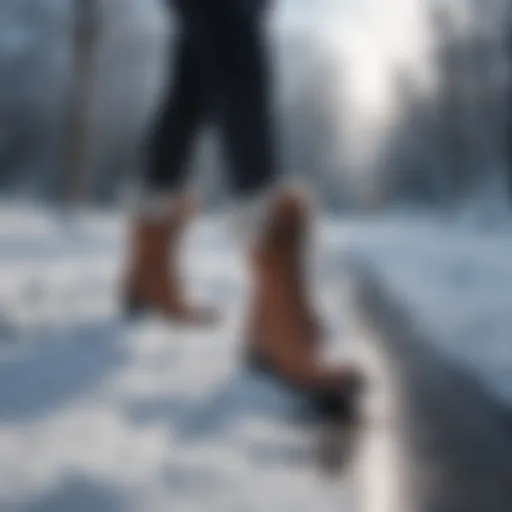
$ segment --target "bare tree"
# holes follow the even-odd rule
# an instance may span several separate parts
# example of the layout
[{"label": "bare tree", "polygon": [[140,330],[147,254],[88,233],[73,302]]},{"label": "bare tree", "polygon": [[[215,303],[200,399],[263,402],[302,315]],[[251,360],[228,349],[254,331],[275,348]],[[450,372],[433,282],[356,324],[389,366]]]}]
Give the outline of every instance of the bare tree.
[{"label": "bare tree", "polygon": [[93,92],[94,56],[97,44],[99,13],[98,0],[74,0],[72,13],[73,19],[73,42],[71,82],[68,125],[64,153],[64,164],[63,175],[65,197],[70,204],[83,199],[84,189],[84,178],[90,127],[90,116]]}]

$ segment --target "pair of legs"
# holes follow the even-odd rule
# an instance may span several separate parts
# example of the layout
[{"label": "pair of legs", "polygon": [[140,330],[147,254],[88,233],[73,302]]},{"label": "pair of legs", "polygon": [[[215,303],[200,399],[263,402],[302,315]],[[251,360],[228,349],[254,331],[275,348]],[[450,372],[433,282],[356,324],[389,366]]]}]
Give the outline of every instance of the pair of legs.
[{"label": "pair of legs", "polygon": [[210,311],[191,306],[186,300],[177,269],[177,243],[193,207],[186,191],[189,160],[196,134],[207,120],[211,120],[220,128],[228,164],[228,181],[232,195],[240,201],[240,235],[248,235],[247,253],[253,280],[252,300],[247,331],[248,352],[260,367],[269,368],[290,385],[312,393],[329,393],[344,396],[357,380],[355,373],[344,367],[328,368],[319,364],[317,350],[320,344],[320,333],[314,312],[308,301],[303,262],[310,218],[306,200],[295,191],[277,186],[278,169],[273,129],[267,54],[262,33],[262,7],[257,0],[174,0],[173,4],[181,27],[175,66],[174,86],[165,97],[151,133],[146,193],[133,229],[132,256],[126,283],[126,299],[130,308],[147,307],[158,310],[173,319],[188,322],[208,322],[213,319]]},{"label": "pair of legs", "polygon": [[147,186],[149,190],[179,190],[185,186],[188,176],[188,162],[196,136],[206,122],[211,121],[220,127],[228,163],[228,182],[235,197],[254,196],[276,178],[276,168],[269,93],[267,53],[264,46],[261,30],[264,13],[258,0],[174,0],[170,2],[180,23],[174,67],[174,86],[168,89],[149,141],[149,155],[150,161]]}]

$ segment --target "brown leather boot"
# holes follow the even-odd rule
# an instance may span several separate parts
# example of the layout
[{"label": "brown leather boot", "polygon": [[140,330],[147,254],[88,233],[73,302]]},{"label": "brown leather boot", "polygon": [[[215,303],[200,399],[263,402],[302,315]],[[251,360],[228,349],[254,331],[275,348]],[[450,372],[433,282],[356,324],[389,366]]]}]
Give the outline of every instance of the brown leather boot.
[{"label": "brown leather boot", "polygon": [[171,215],[159,217],[141,216],[134,224],[132,231],[130,263],[124,285],[124,298],[126,309],[129,313],[136,313],[142,310],[156,311],[177,322],[198,325],[210,324],[216,321],[217,313],[214,309],[203,307],[191,306],[187,301],[179,274],[178,263],[178,250],[183,231],[195,211],[194,201],[188,197],[184,197],[175,204]]},{"label": "brown leather boot", "polygon": [[320,338],[316,318],[307,300],[306,285],[304,281],[304,264],[302,260],[309,216],[307,205],[303,199],[294,192],[283,192],[274,202],[264,232],[251,255],[254,283],[254,296],[249,321],[249,357],[256,358],[258,364],[266,366],[283,381],[298,390],[318,396],[345,396],[352,393],[360,382],[359,373],[347,366],[328,368],[319,361]]},{"label": "brown leather boot", "polygon": [[[306,254],[310,227],[310,210],[307,201],[296,193],[286,192],[281,202],[290,202],[298,223],[302,226],[293,233],[288,233],[289,239],[293,238],[292,243],[286,253],[286,274],[293,277],[288,280],[289,294],[297,311],[297,320],[300,324],[303,335],[299,340],[314,349],[320,343],[324,330],[319,318],[311,303],[307,291],[306,277],[304,271],[305,263],[304,259]],[[261,289],[262,280],[257,277],[263,273],[257,271],[263,262],[257,254],[262,252],[264,244],[270,245],[269,249],[276,248],[270,239],[278,234],[268,231],[263,236],[262,243],[252,255],[251,267],[255,272],[255,286],[256,292],[252,298],[252,304],[249,310],[248,333],[248,343],[250,351],[254,346],[256,354],[259,343],[261,324],[264,318],[265,306],[265,295]],[[269,226],[270,229],[279,229],[274,219]],[[276,208],[286,208],[290,207],[277,203]]]}]

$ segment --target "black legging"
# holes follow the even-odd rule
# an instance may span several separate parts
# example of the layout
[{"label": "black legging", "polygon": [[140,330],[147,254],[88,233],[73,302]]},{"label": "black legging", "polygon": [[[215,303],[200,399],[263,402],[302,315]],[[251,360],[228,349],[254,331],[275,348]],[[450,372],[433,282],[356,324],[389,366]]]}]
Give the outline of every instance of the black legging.
[{"label": "black legging", "polygon": [[263,0],[170,0],[170,4],[181,24],[175,63],[174,84],[170,84],[150,134],[148,187],[158,190],[174,190],[182,187],[188,177],[189,160],[195,135],[212,114],[212,119],[220,129],[228,159],[228,182],[234,194],[241,196],[252,194],[269,184],[276,175],[275,154],[267,56],[262,30]]}]

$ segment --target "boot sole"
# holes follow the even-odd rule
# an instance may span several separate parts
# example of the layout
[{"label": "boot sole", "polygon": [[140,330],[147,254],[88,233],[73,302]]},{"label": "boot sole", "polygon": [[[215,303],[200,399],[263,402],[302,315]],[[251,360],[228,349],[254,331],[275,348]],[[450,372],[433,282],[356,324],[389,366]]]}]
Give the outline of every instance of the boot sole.
[{"label": "boot sole", "polygon": [[357,401],[359,394],[357,389],[349,390],[345,393],[341,393],[336,390],[329,392],[321,392],[294,385],[282,377],[279,371],[270,361],[253,351],[249,350],[245,355],[245,359],[244,364],[246,369],[251,375],[273,379],[277,384],[293,394],[305,398],[305,406],[300,415],[300,419],[308,422],[325,422],[343,424],[351,424],[357,419]]},{"label": "boot sole", "polygon": [[[137,320],[149,313],[155,312],[157,313],[162,312],[158,309],[137,298],[138,297],[126,297],[122,303],[122,312],[126,319],[133,320]],[[183,318],[178,315],[167,314],[163,312],[163,316],[174,324],[177,325],[208,328],[218,323],[219,319],[218,315],[214,314],[204,319]]]}]

